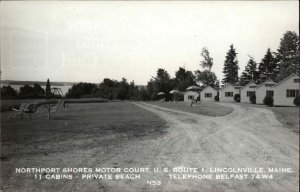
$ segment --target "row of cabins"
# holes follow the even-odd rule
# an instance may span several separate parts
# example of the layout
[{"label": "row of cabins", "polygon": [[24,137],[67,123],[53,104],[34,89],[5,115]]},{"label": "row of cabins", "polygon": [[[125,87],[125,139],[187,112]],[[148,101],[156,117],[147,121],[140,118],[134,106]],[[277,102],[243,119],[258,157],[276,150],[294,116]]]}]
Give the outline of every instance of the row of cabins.
[{"label": "row of cabins", "polygon": [[[273,97],[274,102],[273,104],[277,106],[294,106],[293,102],[295,97],[299,94],[299,78],[296,74],[292,74],[278,83],[276,83],[270,79],[269,79],[262,83],[258,85],[252,82],[244,86],[235,86],[231,84],[227,84],[219,90],[209,86],[204,88],[200,93],[201,101],[214,101],[215,96],[219,95],[219,100],[222,102],[227,102],[234,101],[234,95],[239,94],[240,96],[240,102],[250,103],[250,96],[254,94],[256,95],[256,104],[263,104],[263,101],[266,96],[270,96]],[[190,101],[199,97],[199,93],[190,91],[184,93],[184,101]]]}]

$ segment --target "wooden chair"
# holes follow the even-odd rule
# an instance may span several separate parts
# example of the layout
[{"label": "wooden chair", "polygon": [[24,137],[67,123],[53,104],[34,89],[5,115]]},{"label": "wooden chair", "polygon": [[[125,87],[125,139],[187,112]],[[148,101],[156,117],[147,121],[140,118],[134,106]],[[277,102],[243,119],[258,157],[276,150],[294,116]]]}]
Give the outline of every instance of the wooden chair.
[{"label": "wooden chair", "polygon": [[16,116],[21,116],[22,119],[23,117],[24,112],[29,105],[28,103],[22,103],[20,107],[18,108],[20,109],[12,108],[12,109],[15,113],[14,114],[14,118],[18,117]]}]

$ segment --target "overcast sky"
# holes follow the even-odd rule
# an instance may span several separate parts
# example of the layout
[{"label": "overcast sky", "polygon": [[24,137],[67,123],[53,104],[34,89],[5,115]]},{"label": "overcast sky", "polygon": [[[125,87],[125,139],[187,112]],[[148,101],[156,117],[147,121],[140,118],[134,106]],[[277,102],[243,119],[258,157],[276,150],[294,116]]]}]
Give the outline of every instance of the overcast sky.
[{"label": "overcast sky", "polygon": [[299,1],[233,2],[224,2],[220,1],[210,2],[156,2],[94,2],[59,2],[55,1],[49,2],[15,2],[1,1],[1,63],[2,79],[21,80],[33,80],[44,81],[49,77],[51,81],[92,82],[98,83],[106,77],[119,80],[124,76],[129,81],[134,80],[136,84],[146,84],[152,76],[155,76],[157,68],[165,68],[173,78],[177,69],[184,66],[188,70],[194,71],[200,69],[201,53],[202,47],[207,47],[214,60],[212,70],[221,81],[223,77],[222,71],[225,57],[231,43],[236,48],[240,68],[239,76],[251,55],[259,63],[269,47],[273,52],[278,48],[280,39],[287,30],[296,31],[299,35]]}]

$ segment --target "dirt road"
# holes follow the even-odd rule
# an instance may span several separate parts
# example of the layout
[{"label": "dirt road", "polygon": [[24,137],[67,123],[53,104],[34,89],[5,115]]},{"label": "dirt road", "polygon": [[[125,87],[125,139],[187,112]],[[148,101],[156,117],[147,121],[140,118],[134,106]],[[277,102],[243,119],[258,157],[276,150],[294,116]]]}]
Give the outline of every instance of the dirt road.
[{"label": "dirt road", "polygon": [[156,161],[157,165],[168,167],[203,167],[207,168],[220,167],[252,167],[273,168],[289,167],[293,169],[296,173],[284,174],[275,174],[274,179],[266,180],[261,179],[257,180],[253,180],[249,179],[236,181],[232,180],[165,180],[160,191],[250,191],[299,191],[298,187],[299,181],[299,139],[297,135],[281,126],[272,112],[264,109],[237,106],[232,104],[226,104],[235,109],[231,114],[221,117],[211,117],[187,113],[160,107],[143,103],[134,103],[137,105],[158,115],[169,123],[169,131],[161,145],[160,153],[156,155]]}]

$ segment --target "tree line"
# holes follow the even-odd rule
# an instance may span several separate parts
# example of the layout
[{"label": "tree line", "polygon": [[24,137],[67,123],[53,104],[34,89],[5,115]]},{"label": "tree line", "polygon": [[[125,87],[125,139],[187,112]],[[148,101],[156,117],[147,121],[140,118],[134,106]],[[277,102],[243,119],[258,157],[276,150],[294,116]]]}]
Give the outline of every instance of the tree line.
[{"label": "tree line", "polygon": [[258,84],[263,82],[268,79],[278,82],[293,73],[299,74],[299,35],[296,33],[291,31],[287,31],[281,39],[279,47],[275,53],[269,48],[267,49],[265,55],[258,64],[253,57],[249,56],[249,59],[240,77],[238,75],[238,69],[239,69],[237,57],[237,53],[232,44],[229,50],[227,53],[223,68],[224,78],[222,81],[223,84],[229,83],[243,86],[253,81]]},{"label": "tree line", "polygon": [[[208,86],[218,88],[220,83],[212,69],[213,64],[213,59],[210,55],[208,48],[204,47],[201,52],[202,59],[199,64],[200,69],[193,72],[182,67],[179,67],[173,79],[166,70],[161,68],[157,69],[156,74],[148,82],[146,86],[137,86],[134,81],[129,82],[124,78],[119,81],[107,78],[104,78],[100,84],[88,83],[80,83],[73,85],[66,95],[67,98],[77,98],[98,97],[113,100],[155,100],[159,99],[158,92],[164,92],[166,101],[173,99],[173,95],[168,93],[172,90],[177,90],[181,92],[186,91],[186,88],[193,85],[198,85],[202,88]],[[230,83],[234,85],[239,85],[243,86],[252,81],[259,84],[268,79],[271,79],[277,82],[283,79],[292,73],[299,74],[299,34],[288,30],[281,39],[279,47],[275,53],[271,49],[267,49],[265,54],[261,61],[257,63],[254,58],[250,56],[245,68],[240,76],[238,75],[239,65],[237,57],[238,54],[232,43],[226,53],[223,70],[224,77],[221,82],[224,84]],[[46,92],[37,83],[32,86],[24,85],[18,92],[9,86],[5,86],[1,87],[1,98],[46,98]],[[177,100],[183,100],[182,95],[176,95]]]}]

